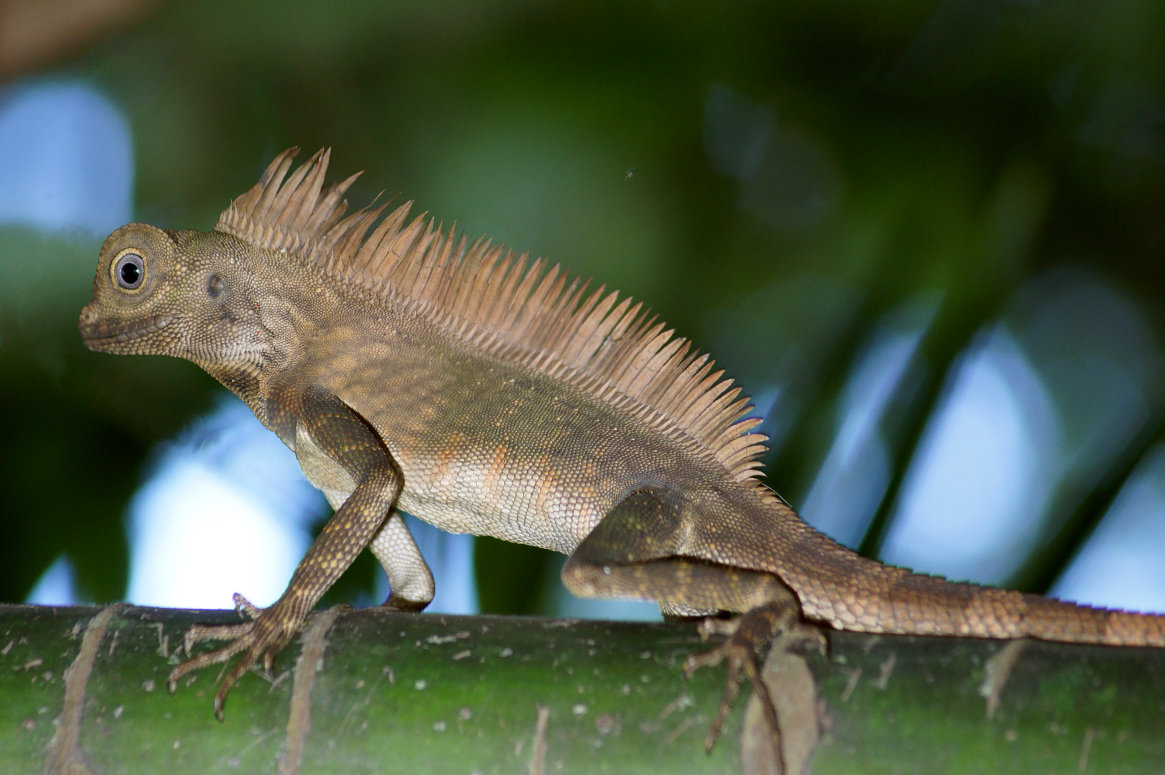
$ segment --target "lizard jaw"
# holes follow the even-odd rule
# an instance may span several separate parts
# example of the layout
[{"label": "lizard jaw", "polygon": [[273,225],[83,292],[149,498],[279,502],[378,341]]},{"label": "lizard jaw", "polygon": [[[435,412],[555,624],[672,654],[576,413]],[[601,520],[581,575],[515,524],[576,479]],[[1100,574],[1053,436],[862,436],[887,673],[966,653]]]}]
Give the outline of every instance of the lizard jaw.
[{"label": "lizard jaw", "polygon": [[150,337],[170,325],[172,318],[167,315],[156,315],[132,321],[98,321],[96,312],[87,307],[83,310],[78,328],[85,344],[90,350],[99,352],[122,353],[135,351],[134,342]]}]

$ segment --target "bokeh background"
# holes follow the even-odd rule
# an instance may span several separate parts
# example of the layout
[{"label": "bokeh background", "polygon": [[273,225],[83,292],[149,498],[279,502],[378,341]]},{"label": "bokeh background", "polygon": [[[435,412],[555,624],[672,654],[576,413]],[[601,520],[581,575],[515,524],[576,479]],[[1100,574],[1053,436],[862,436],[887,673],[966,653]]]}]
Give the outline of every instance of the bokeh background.
[{"label": "bokeh background", "polygon": [[[1165,327],[1165,6],[1155,0],[1038,3],[1011,0],[869,3],[813,2],[354,2],[10,0],[0,3],[0,600],[132,602],[226,608],[235,589],[262,605],[276,598],[328,509],[300,478],[292,456],[216,383],[186,362],[90,354],[75,333],[103,236],[128,220],[204,230],[282,148],[334,146],[333,173],[367,170],[349,197],[359,205],[382,191],[474,236],[484,233],[643,299],[743,383],[773,440],[766,479],[814,525],[863,552],[928,572],[1144,610],[1165,611]],[[556,578],[561,559],[533,549],[427,532],[419,539],[437,574],[440,610],[642,616],[649,607],[586,606],[568,598]],[[386,592],[374,561],[363,558],[328,599],[374,603]]]}]

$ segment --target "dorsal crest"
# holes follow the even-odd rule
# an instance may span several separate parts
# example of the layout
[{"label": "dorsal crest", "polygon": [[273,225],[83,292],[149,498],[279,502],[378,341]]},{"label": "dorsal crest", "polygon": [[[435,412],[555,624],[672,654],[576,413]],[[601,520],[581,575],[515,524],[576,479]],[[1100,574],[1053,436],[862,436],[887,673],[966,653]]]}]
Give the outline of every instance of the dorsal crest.
[{"label": "dorsal crest", "polygon": [[285,252],[387,302],[408,304],[461,339],[500,352],[624,407],[665,430],[682,435],[715,456],[739,481],[757,477],[766,437],[752,431],[761,419],[748,416],[753,406],[710,357],[695,350],[687,339],[677,336],[644,305],[601,286],[588,292],[586,283],[539,259],[532,261],[481,238],[471,244],[422,215],[408,219],[411,202],[395,208],[372,228],[387,206],[368,207],[347,215],[344,195],[360,173],[324,189],[331,149],[322,149],[288,176],[296,147],[277,155],[253,187],[233,201],[220,217],[216,228],[262,248]]}]

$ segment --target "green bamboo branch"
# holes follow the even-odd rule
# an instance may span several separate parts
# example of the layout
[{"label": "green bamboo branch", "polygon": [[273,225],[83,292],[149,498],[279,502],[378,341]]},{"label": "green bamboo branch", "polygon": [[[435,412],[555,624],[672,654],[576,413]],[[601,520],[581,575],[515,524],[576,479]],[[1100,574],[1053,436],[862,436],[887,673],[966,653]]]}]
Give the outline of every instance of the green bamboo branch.
[{"label": "green bamboo branch", "polygon": [[[691,625],[401,614],[338,608],[315,612],[304,632],[277,660],[273,675],[247,674],[228,698],[225,723],[215,722],[210,705],[218,677],[213,668],[182,682],[173,697],[164,690],[183,632],[193,622],[234,620],[233,614],[120,606],[61,608],[0,605],[0,771],[9,772],[401,772],[737,772],[755,765],[747,751],[767,729],[755,707],[745,714],[746,685],[717,746],[707,755],[702,745],[723,690],[724,670],[701,670],[686,682],[680,668],[685,657],[705,648]],[[807,745],[813,773],[982,771],[1005,763],[1008,772],[1155,772],[1165,755],[1159,687],[1165,684],[1165,650],[832,633],[830,657],[784,655],[768,664],[788,753]]]}]

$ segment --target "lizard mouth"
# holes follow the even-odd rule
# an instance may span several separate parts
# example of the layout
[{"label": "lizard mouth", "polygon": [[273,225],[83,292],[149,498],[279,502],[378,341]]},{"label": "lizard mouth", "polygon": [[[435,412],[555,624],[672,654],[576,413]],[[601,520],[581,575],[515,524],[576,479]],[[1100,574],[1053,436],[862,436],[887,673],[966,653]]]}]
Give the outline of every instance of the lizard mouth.
[{"label": "lizard mouth", "polygon": [[151,336],[167,327],[171,322],[171,317],[164,315],[156,315],[133,321],[116,321],[108,322],[98,321],[95,314],[87,307],[82,313],[78,327],[83,341],[89,349],[101,352],[124,352],[131,349],[134,342]]}]

